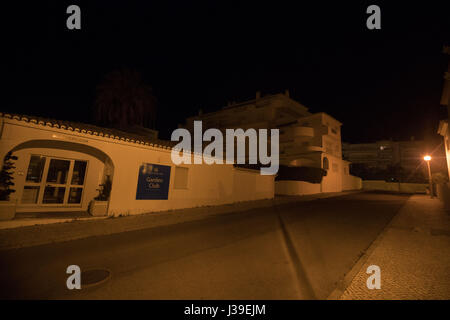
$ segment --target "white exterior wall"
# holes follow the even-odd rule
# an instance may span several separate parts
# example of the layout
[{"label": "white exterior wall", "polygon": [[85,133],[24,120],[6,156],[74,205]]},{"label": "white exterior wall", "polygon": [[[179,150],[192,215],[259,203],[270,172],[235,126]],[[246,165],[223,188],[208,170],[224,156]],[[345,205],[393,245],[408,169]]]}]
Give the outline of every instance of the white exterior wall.
[{"label": "white exterior wall", "polygon": [[[85,211],[90,201],[97,195],[96,190],[103,176],[104,163],[110,159],[114,167],[113,181],[108,211],[110,215],[127,214],[135,214],[154,211],[160,211],[210,205],[216,205],[251,200],[273,198],[274,194],[274,176],[262,176],[258,171],[252,172],[236,169],[231,165],[210,165],[204,164],[180,165],[188,168],[188,189],[174,189],[175,166],[171,160],[171,150],[167,148],[157,147],[84,133],[57,128],[43,124],[37,124],[15,119],[0,118],[1,123],[0,150],[0,156],[2,160],[7,152],[25,143],[35,142],[32,149],[28,148],[21,149],[13,154],[20,157],[16,164],[14,176],[16,193],[11,194],[11,200],[20,200],[21,192],[26,175],[30,155],[35,153],[44,155],[61,156],[65,158],[81,159],[89,161],[87,173],[86,191],[83,197],[81,209]],[[136,200],[136,196],[139,168],[142,163],[150,163],[171,166],[170,182],[168,196],[168,200]],[[48,211],[57,210],[46,205],[42,208],[34,206],[33,211]],[[53,144],[67,145],[71,147],[64,150],[47,147]],[[59,207],[58,211],[73,211],[75,208]],[[74,152],[72,146],[77,149],[87,152]],[[45,148],[36,147],[43,143]],[[97,156],[92,156],[97,152]]]},{"label": "white exterior wall", "polygon": [[[323,177],[321,184],[322,186],[322,192],[341,192],[342,190],[343,168],[343,161],[340,159],[325,153],[322,153],[322,159],[327,156],[329,163],[329,168],[327,171],[327,175]],[[323,164],[323,159],[322,162]]]},{"label": "white exterior wall", "polygon": [[448,121],[446,120],[441,120],[439,126],[438,133],[443,136],[445,149],[446,156],[446,160],[448,172],[449,180],[450,178],[450,136],[449,131],[450,129],[448,125]]},{"label": "white exterior wall", "polygon": [[321,185],[319,184],[310,183],[305,181],[275,181],[276,194],[285,195],[301,195],[316,194],[321,192]]}]

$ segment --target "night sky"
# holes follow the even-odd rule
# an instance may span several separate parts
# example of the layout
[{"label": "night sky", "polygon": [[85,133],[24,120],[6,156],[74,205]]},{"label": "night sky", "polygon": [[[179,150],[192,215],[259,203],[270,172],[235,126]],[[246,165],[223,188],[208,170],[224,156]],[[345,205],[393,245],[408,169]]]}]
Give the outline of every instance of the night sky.
[{"label": "night sky", "polygon": [[[294,1],[290,4],[253,2],[243,5],[243,1],[211,1],[207,2],[171,1],[22,1],[10,10],[3,10],[13,20],[8,29],[7,41],[11,40],[13,59],[5,60],[8,77],[7,98],[1,106],[0,111],[35,115],[91,123],[96,86],[108,72],[124,67],[140,70],[145,81],[153,87],[158,103],[157,127],[162,138],[169,139],[172,130],[188,116],[195,115],[200,108],[205,112],[217,110],[230,101],[240,101],[253,98],[258,89],[264,95],[289,89],[292,97],[314,112],[326,112],[342,122],[343,142],[368,142],[380,139],[409,139],[412,135],[418,139],[435,134],[439,120],[446,117],[446,109],[439,105],[444,75],[450,57],[442,53],[443,44],[449,45],[450,36],[450,14],[443,2],[359,1]],[[374,3],[381,7],[382,30],[366,29],[366,7]],[[67,30],[66,25],[66,7],[75,3],[81,7],[81,30]]]}]

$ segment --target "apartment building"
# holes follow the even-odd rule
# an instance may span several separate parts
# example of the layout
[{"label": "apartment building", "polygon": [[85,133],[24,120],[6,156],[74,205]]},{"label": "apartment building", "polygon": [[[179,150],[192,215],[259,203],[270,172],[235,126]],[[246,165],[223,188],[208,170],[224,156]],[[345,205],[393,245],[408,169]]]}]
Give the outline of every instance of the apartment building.
[{"label": "apartment building", "polygon": [[343,158],[354,164],[364,164],[371,168],[386,169],[391,166],[397,165],[406,170],[414,170],[421,166],[423,161],[423,157],[427,151],[427,144],[422,140],[414,140],[413,138],[409,141],[400,141],[384,140],[371,143],[361,143],[357,144],[343,143]]},{"label": "apartment building", "polygon": [[[327,171],[321,183],[310,188],[300,188],[298,192],[287,191],[287,193],[300,193],[333,192],[348,189],[349,181],[353,179],[349,174],[349,162],[342,159],[341,132],[342,123],[325,113],[312,113],[302,104],[290,98],[288,90],[283,94],[278,94],[262,96],[258,91],[254,99],[238,103],[231,103],[218,111],[204,114],[200,111],[198,115],[186,119],[186,124],[180,125],[192,132],[194,121],[202,121],[203,130],[210,128],[217,128],[224,133],[226,129],[232,129],[241,128],[245,130],[250,128],[259,129],[279,129],[279,149],[280,165],[291,167],[306,167],[321,168]],[[279,186],[284,184],[278,181]]]},{"label": "apartment building", "polygon": [[428,177],[428,173],[424,157],[426,155],[431,155],[432,159],[431,166],[432,173],[441,173],[447,171],[447,164],[445,158],[444,146],[433,139],[429,140],[416,140],[413,138],[407,141],[400,141],[384,140],[371,143],[361,143],[355,144],[343,143],[343,158],[351,162],[353,167],[352,172],[360,176],[364,179],[398,179],[406,181],[427,181]]}]

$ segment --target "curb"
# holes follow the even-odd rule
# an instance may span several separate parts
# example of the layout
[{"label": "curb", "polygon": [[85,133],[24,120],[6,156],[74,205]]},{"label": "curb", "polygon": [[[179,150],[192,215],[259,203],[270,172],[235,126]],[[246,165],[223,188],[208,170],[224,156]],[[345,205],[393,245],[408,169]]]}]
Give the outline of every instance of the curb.
[{"label": "curb", "polygon": [[[108,215],[103,217],[93,217],[71,218],[50,218],[46,219],[42,218],[36,218],[31,220],[21,221],[26,223],[20,225],[14,225],[14,223],[11,223],[11,226],[4,225],[0,224],[0,230],[9,230],[27,227],[39,226],[50,225],[75,222],[86,221],[90,222],[99,220],[108,219]],[[21,222],[17,220],[11,220],[9,221],[1,221],[3,222]],[[43,219],[40,222],[39,219]]]}]

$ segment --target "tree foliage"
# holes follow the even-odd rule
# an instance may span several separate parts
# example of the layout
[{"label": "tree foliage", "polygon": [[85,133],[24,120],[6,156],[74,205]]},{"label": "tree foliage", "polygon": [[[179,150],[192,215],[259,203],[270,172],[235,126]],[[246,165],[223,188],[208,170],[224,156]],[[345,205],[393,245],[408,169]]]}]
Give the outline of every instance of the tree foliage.
[{"label": "tree foliage", "polygon": [[108,201],[109,199],[112,188],[112,183],[111,179],[109,175],[107,175],[104,183],[100,185],[99,194],[95,199],[95,200],[102,201]]},{"label": "tree foliage", "polygon": [[15,185],[13,181],[13,173],[14,173],[13,169],[15,169],[14,162],[18,159],[15,155],[14,157],[11,152],[8,152],[4,159],[2,169],[0,172],[0,201],[10,201],[10,194],[16,191],[10,187]]},{"label": "tree foliage", "polygon": [[152,92],[152,88],[144,83],[140,74],[136,71],[124,68],[126,69],[117,70],[107,74],[102,82],[98,85],[96,90],[95,111],[95,120],[99,125],[121,129],[126,129],[135,126],[139,126],[153,128],[156,120],[156,100]]},{"label": "tree foliage", "polygon": [[323,176],[327,176],[327,171],[321,168],[311,167],[290,167],[281,165],[275,180],[278,181],[304,181],[312,183],[321,183]]}]

